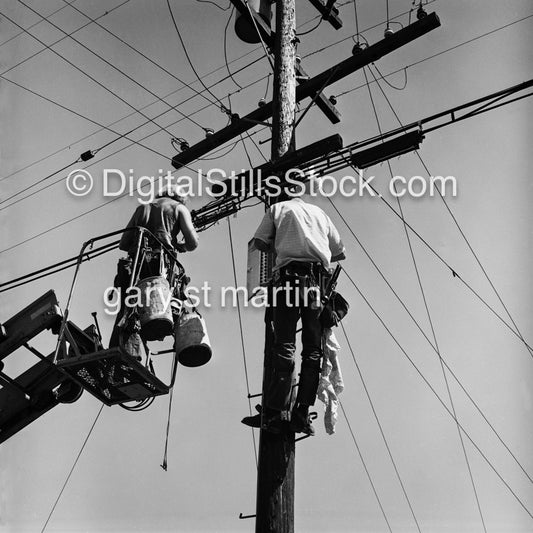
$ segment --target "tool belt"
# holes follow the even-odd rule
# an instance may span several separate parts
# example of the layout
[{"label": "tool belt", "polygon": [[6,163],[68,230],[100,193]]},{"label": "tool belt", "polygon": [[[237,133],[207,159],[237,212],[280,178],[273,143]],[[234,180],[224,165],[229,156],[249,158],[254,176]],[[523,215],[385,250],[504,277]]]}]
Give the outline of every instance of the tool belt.
[{"label": "tool belt", "polygon": [[302,286],[313,287],[321,287],[327,272],[321,262],[305,262],[293,261],[282,267],[274,272],[272,281],[275,286],[285,285],[287,282],[292,283],[298,280],[298,281]]}]

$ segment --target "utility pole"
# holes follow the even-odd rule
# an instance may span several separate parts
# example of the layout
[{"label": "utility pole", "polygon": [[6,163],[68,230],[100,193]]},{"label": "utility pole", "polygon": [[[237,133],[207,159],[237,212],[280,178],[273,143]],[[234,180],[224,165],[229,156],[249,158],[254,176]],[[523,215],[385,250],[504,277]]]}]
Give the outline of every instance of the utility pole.
[{"label": "utility pole", "polygon": [[[260,430],[256,511],[256,533],[294,533],[294,482],[295,442],[294,433],[290,431],[282,431],[279,435]],[[296,74],[295,53],[296,45],[295,0],[277,0],[276,5],[276,29],[273,92],[273,109],[271,159],[273,164],[294,147],[293,135],[296,101]],[[273,341],[272,320],[272,309],[268,307],[265,316],[265,352],[263,386],[263,405],[267,386],[271,377],[271,353]]]}]

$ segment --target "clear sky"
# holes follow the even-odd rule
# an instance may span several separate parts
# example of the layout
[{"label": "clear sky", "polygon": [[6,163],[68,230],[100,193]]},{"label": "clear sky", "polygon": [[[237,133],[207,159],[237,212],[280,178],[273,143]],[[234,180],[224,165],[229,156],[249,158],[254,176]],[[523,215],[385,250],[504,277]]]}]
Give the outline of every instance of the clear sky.
[{"label": "clear sky", "polygon": [[[449,401],[439,359],[360,246],[362,245],[430,340],[432,333],[402,221],[376,198],[335,198],[318,200],[340,230],[347,249],[344,269],[397,340],[397,344],[345,274],[338,285],[352,305],[344,326],[349,340],[338,330],[345,387],[341,398],[348,420],[340,413],[336,435],[327,436],[319,419],[316,436],[296,444],[296,532],[379,532],[389,530],[369,480],[370,476],[392,532],[417,531],[429,533],[484,531],[506,533],[532,531],[533,488],[522,468],[533,477],[533,363],[531,353],[510,329],[471,292],[470,285],[507,324],[512,322],[481,269],[481,264],[523,336],[532,344],[531,133],[531,100],[526,99],[428,134],[419,150],[426,169],[414,153],[390,161],[394,175],[455,176],[459,188],[456,198],[407,198],[400,203],[406,219],[468,285],[464,284],[412,233],[411,244],[441,356],[514,455],[514,460],[450,374],[446,373],[459,422],[485,457],[463,436],[482,515],[478,510],[456,424],[407,358],[406,353],[448,407]],[[114,168],[140,176],[170,170],[171,136],[200,141],[206,127],[219,130],[228,120],[218,109],[98,26],[61,0],[0,1],[1,200],[23,190],[17,199],[48,186],[8,208],[0,204],[1,282],[76,255],[86,239],[123,227],[138,204],[134,196],[107,204],[101,189],[103,169]],[[146,412],[129,413],[117,406],[104,408],[45,531],[53,532],[233,532],[253,530],[253,520],[239,520],[238,515],[255,513],[256,466],[251,431],[238,422],[249,410],[237,311],[219,306],[218,289],[234,284],[227,220],[200,234],[199,250],[182,258],[195,286],[208,282],[213,291],[212,306],[203,308],[213,348],[213,359],[204,368],[179,368],[172,411],[167,473],[161,467],[169,396],[158,398]],[[389,82],[379,82],[401,121],[410,122],[529,79],[532,65],[531,17],[454,49],[458,45],[533,14],[528,0],[436,0],[425,8],[441,17],[442,27],[380,60],[376,65]],[[101,406],[88,392],[77,403],[57,407],[0,446],[0,531],[40,532]],[[202,90],[188,64],[164,0],[74,0],[73,5],[177,77]],[[337,95],[343,122],[332,126],[317,108],[308,113],[297,130],[298,148],[336,132],[346,144],[376,135],[379,131],[362,70],[325,90],[327,95]],[[224,30],[229,14],[208,2],[170,1],[195,70],[210,84],[227,76],[224,58]],[[214,87],[213,93],[240,116],[248,113],[271,88],[266,77],[271,70],[261,47],[240,42],[229,24],[226,50],[232,72],[258,61],[234,75],[242,90],[229,78]],[[89,325],[96,310],[107,342],[114,320],[105,316],[102,294],[112,282],[120,252],[113,252],[83,265],[71,309],[70,319],[83,328]],[[299,39],[304,68],[313,75],[351,55],[355,25],[353,2],[338,2],[344,26],[339,32],[326,23]],[[52,287],[64,307],[74,272],[66,271],[1,294],[0,323]],[[245,355],[251,394],[260,392],[263,336],[262,311],[243,308]],[[231,218],[238,285],[245,285],[247,244],[263,213],[256,205]],[[358,0],[359,27],[370,44],[384,37],[387,1]],[[158,153],[122,139],[101,150],[89,164],[77,164],[30,189],[38,181],[117,137],[94,123],[127,133]],[[227,156],[192,163],[191,168],[240,170],[249,164],[241,142]],[[94,193],[77,199],[65,189],[65,176],[78,166],[91,172],[96,185]],[[369,84],[382,131],[399,125],[376,83]],[[319,22],[309,1],[297,0],[297,21],[303,32]],[[19,352],[6,360],[6,372],[17,375],[36,359]],[[367,169],[380,191],[387,191],[390,175],[386,164]],[[370,397],[413,511],[409,507],[369,403]],[[388,0],[390,17],[410,11],[412,0]],[[34,345],[47,353],[53,348],[53,337],[41,334]],[[164,380],[168,377],[170,359],[161,355],[156,367]],[[245,145],[255,165],[265,161],[248,138]],[[81,46],[79,42],[125,72],[130,80]],[[252,131],[256,142],[270,138],[259,127]],[[52,100],[94,121],[87,120],[41,97]],[[157,121],[163,132],[132,108]],[[17,28],[11,19],[52,49]],[[197,198],[191,207],[205,205],[207,198]],[[269,142],[258,145],[268,158]],[[408,24],[406,13],[393,21]],[[51,20],[47,23],[23,4]],[[398,209],[395,197],[383,195]]]}]

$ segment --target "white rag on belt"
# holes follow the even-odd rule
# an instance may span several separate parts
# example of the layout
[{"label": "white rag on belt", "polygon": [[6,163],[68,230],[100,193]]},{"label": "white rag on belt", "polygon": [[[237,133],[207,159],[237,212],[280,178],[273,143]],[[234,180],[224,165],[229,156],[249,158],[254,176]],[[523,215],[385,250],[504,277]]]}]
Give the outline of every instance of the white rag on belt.
[{"label": "white rag on belt", "polygon": [[335,426],[337,419],[337,413],[339,401],[337,396],[344,390],[344,385],[341,371],[337,356],[340,347],[333,331],[331,328],[326,328],[323,333],[323,337],[322,341],[323,345],[324,359],[320,382],[317,394],[318,399],[325,404],[325,408],[324,421],[326,432],[331,435],[335,432]]}]

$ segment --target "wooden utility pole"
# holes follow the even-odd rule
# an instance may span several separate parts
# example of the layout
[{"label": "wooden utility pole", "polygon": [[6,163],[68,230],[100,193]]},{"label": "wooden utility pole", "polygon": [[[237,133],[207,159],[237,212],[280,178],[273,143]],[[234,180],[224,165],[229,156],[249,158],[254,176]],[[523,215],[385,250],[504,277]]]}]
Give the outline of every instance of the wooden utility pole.
[{"label": "wooden utility pole", "polygon": [[[259,448],[256,514],[256,533],[294,533],[294,477],[295,443],[294,433],[285,430],[278,434],[274,434],[261,430]],[[295,49],[296,45],[295,0],[278,0],[276,4],[276,30],[273,93],[273,111],[271,156],[273,163],[293,148],[293,134],[296,100],[296,90]],[[273,340],[272,321],[272,308],[267,308],[265,319],[265,355],[263,385],[263,400],[271,374],[270,360]]]}]

